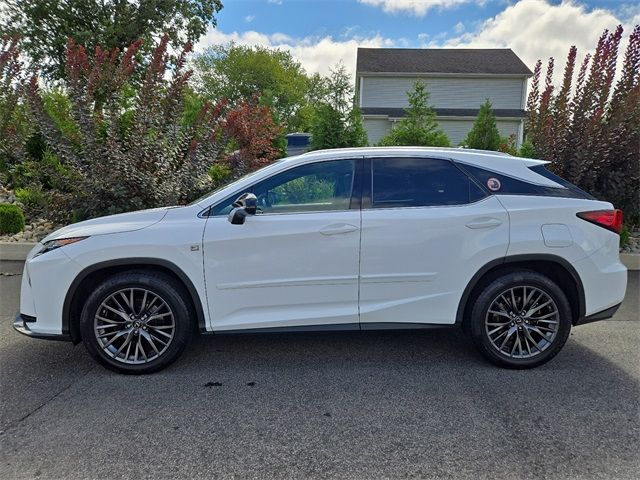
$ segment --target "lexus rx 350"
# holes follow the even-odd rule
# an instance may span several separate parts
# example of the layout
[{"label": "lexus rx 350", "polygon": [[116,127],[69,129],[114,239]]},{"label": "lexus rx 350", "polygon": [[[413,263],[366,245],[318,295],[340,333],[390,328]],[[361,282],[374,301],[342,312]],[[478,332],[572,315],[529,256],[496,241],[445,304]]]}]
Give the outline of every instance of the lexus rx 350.
[{"label": "lexus rx 350", "polygon": [[455,149],[409,148],[364,148],[313,152],[279,161],[186,206],[163,208],[103,217],[67,226],[46,237],[28,254],[22,279],[20,309],[14,325],[18,331],[33,337],[66,339],[84,343],[90,354],[106,367],[126,373],[145,373],[163,368],[178,358],[194,332],[215,333],[282,331],[416,329],[464,326],[485,358],[503,367],[530,368],[552,359],[564,346],[572,327],[612,316],[624,297],[627,275],[618,253],[622,213],[548,171],[544,161],[511,157],[500,153]]}]

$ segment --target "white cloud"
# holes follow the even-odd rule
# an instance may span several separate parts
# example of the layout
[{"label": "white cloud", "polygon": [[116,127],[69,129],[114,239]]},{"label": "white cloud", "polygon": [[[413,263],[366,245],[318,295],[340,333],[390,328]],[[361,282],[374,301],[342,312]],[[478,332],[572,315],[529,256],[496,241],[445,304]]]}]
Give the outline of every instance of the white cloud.
[{"label": "white cloud", "polygon": [[459,34],[465,31],[465,26],[463,22],[458,22],[454,27],[454,31]]},{"label": "white cloud", "polygon": [[330,36],[316,37],[294,38],[282,33],[277,33],[270,35],[254,31],[236,32],[226,33],[218,29],[209,29],[208,33],[199,41],[195,48],[195,52],[200,52],[210,46],[233,42],[237,44],[253,46],[257,45],[288,50],[303,66],[308,73],[315,73],[328,74],[331,67],[342,61],[349,72],[353,75],[355,71],[357,47],[391,47],[396,45],[396,41],[377,35],[369,37],[354,37],[343,40],[337,40]]},{"label": "white cloud", "polygon": [[[509,6],[497,15],[481,23],[476,31],[468,32],[442,42],[435,41],[423,42],[423,46],[436,47],[494,48],[499,47],[511,48],[532,70],[537,59],[542,59],[544,63],[549,57],[554,57],[556,62],[555,79],[559,82],[570,45],[575,45],[578,50],[578,64],[586,53],[593,51],[604,29],[614,30],[618,24],[623,24],[626,36],[631,32],[634,19],[631,15],[626,18],[621,18],[612,11],[598,8],[589,10],[583,5],[570,0],[564,0],[559,4],[551,4],[546,0],[522,0],[517,3]],[[634,12],[636,24],[640,16]]]},{"label": "white cloud", "polygon": [[255,18],[255,16],[253,15],[249,15],[244,18],[244,19],[246,22],[251,23]]},{"label": "white cloud", "polygon": [[385,12],[392,13],[408,13],[417,16],[422,17],[430,10],[435,8],[442,9],[447,9],[454,8],[465,3],[474,3],[483,4],[485,0],[357,0],[361,3],[376,7],[381,7]]},{"label": "white cloud", "polygon": [[282,5],[282,0],[267,0],[267,3],[272,4],[278,5]]}]

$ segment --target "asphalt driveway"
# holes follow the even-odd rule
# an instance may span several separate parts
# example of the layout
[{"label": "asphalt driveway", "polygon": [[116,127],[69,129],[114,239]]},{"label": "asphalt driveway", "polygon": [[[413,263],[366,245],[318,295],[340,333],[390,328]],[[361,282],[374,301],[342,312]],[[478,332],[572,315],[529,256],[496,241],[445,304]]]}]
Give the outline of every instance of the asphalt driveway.
[{"label": "asphalt driveway", "polygon": [[532,371],[508,371],[485,364],[461,331],[272,335],[198,338],[178,362],[165,371],[149,376],[121,376],[94,364],[82,346],[29,339],[14,332],[10,323],[18,307],[19,263],[2,262],[0,271],[16,275],[0,277],[0,478],[328,478],[614,478],[640,477],[640,332],[639,272],[631,272],[626,301],[613,319],[575,328],[565,349],[552,362]]}]

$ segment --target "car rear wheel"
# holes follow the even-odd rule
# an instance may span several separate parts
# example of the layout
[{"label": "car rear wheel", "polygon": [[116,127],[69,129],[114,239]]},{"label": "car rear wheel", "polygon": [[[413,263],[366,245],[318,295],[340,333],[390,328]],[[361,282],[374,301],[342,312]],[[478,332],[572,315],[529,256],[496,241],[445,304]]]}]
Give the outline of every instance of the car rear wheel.
[{"label": "car rear wheel", "polygon": [[509,273],[494,280],[485,287],[475,301],[471,315],[471,332],[474,342],[482,354],[493,363],[510,368],[531,368],[542,364],[553,358],[565,344],[571,329],[571,309],[566,296],[560,287],[547,277],[536,272],[523,270]]},{"label": "car rear wheel", "polygon": [[109,369],[123,373],[138,374],[150,373],[164,368],[177,359],[184,349],[192,333],[191,323],[189,316],[188,300],[181,287],[174,279],[161,273],[140,271],[141,272],[125,272],[113,275],[97,286],[87,299],[81,315],[80,326],[83,342],[91,355]]}]

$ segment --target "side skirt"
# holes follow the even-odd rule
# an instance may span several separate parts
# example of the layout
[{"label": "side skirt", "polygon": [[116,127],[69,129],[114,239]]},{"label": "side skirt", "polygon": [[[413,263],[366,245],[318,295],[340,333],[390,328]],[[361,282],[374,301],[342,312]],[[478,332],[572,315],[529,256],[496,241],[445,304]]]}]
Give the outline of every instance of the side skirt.
[{"label": "side skirt", "polygon": [[202,332],[203,334],[226,335],[256,334],[279,333],[327,332],[352,331],[400,331],[413,330],[436,329],[447,329],[459,327],[455,324],[433,324],[411,323],[380,322],[382,323],[364,323],[330,324],[301,326],[256,328],[246,329],[220,330]]}]

